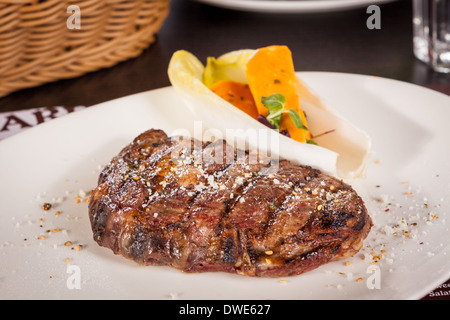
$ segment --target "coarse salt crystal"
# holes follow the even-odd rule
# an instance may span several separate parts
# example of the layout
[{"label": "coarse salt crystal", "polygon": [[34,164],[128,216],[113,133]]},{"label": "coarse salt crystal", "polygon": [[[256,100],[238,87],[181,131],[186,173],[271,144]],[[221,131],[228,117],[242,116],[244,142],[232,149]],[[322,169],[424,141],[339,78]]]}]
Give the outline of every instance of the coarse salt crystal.
[{"label": "coarse salt crystal", "polygon": [[215,189],[218,189],[219,187],[215,181],[214,178],[214,176],[210,175],[209,175],[207,179],[208,180],[208,184]]},{"label": "coarse salt crystal", "polygon": [[194,191],[201,191],[207,187],[203,184],[203,182],[198,183],[200,184],[195,185],[194,189],[196,190]]},{"label": "coarse salt crystal", "polygon": [[178,293],[169,293],[169,295],[168,295],[170,299],[174,299],[178,298]]}]

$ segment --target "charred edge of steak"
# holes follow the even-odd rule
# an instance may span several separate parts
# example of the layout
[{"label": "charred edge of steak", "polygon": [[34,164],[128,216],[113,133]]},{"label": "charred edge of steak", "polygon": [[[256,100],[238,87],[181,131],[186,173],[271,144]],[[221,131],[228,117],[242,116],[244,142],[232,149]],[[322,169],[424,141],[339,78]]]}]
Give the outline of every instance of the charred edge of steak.
[{"label": "charred edge of steak", "polygon": [[353,255],[360,249],[372,226],[372,222],[363,201],[350,186],[311,167],[296,165],[284,159],[275,164],[262,157],[257,163],[248,164],[249,152],[239,153],[221,140],[210,143],[201,143],[195,140],[169,137],[161,130],[150,130],[140,135],[111,160],[100,175],[97,187],[92,193],[89,211],[94,239],[99,245],[110,248],[114,252],[144,265],[167,265],[189,272],[220,271],[252,276],[286,276],[299,274],[313,269],[325,263]]}]

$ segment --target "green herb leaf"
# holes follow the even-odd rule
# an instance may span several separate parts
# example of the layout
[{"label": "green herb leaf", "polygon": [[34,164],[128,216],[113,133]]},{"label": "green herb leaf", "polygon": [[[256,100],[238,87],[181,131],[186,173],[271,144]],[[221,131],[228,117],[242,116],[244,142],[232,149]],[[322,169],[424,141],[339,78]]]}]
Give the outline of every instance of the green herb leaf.
[{"label": "green herb leaf", "polygon": [[279,93],[276,93],[266,97],[262,97],[261,100],[262,104],[268,109],[268,113],[266,118],[269,122],[275,129],[279,130],[280,126],[280,121],[281,123],[283,113],[287,113],[290,117],[296,127],[301,129],[308,130],[308,128],[304,125],[300,116],[295,110],[291,109],[287,110],[284,108],[286,103],[286,99],[284,95]]},{"label": "green herb leaf", "polygon": [[304,125],[300,116],[295,110],[291,109],[286,112],[289,114],[289,115],[294,124],[297,128],[301,128],[302,129],[307,130],[309,129],[305,126]]},{"label": "green herb leaf", "polygon": [[272,126],[274,126],[275,129],[279,129],[281,120],[282,118],[282,113],[284,112],[280,111],[275,112],[271,113],[269,110],[268,116],[266,118]]},{"label": "green herb leaf", "polygon": [[286,99],[284,95],[277,93],[271,95],[266,97],[262,97],[261,100],[262,104],[268,109],[268,113],[266,118],[273,127],[277,130],[279,130],[285,103],[286,103]]},{"label": "green herb leaf", "polygon": [[285,104],[286,104],[286,99],[284,95],[277,93],[276,93],[269,96],[261,98],[261,101],[264,106],[269,109],[269,112],[275,112],[283,109]]},{"label": "green herb leaf", "polygon": [[313,140],[309,139],[307,139],[306,142],[308,144],[318,145],[318,143]]}]

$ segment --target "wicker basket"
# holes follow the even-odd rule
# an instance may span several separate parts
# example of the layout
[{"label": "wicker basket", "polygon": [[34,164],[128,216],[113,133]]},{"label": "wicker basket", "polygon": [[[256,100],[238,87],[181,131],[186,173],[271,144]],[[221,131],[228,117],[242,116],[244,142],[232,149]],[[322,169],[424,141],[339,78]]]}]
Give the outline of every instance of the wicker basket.
[{"label": "wicker basket", "polygon": [[[121,61],[137,56],[155,40],[155,35],[159,30],[169,11],[169,0],[0,0],[0,97],[17,90],[65,78],[70,78],[113,65]],[[80,21],[80,28],[76,29],[73,22]],[[78,11],[67,10],[73,4]]]}]

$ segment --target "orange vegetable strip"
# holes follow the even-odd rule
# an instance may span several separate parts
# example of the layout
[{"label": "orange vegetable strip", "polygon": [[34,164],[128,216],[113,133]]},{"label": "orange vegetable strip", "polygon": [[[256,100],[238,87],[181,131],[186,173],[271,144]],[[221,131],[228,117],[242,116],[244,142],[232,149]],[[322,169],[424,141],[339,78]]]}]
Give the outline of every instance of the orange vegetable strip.
[{"label": "orange vegetable strip", "polygon": [[257,108],[252,94],[247,84],[233,81],[229,80],[223,80],[225,81],[220,81],[212,85],[210,88],[212,91],[244,112],[253,118],[257,120],[258,116]]},{"label": "orange vegetable strip", "polygon": [[[283,94],[286,98],[285,110],[294,109],[300,116],[304,125],[308,127],[305,115],[299,104],[299,98],[297,92],[297,76],[296,78],[291,52],[287,46],[281,46],[275,45],[258,49],[250,59],[247,65],[246,73],[251,93],[252,93],[257,107],[258,113],[266,117],[268,109],[262,104],[261,97],[265,97],[277,93]],[[287,129],[294,140],[305,143],[307,139],[311,139],[310,131],[297,128],[287,114],[283,114],[280,127],[280,131]]]}]

